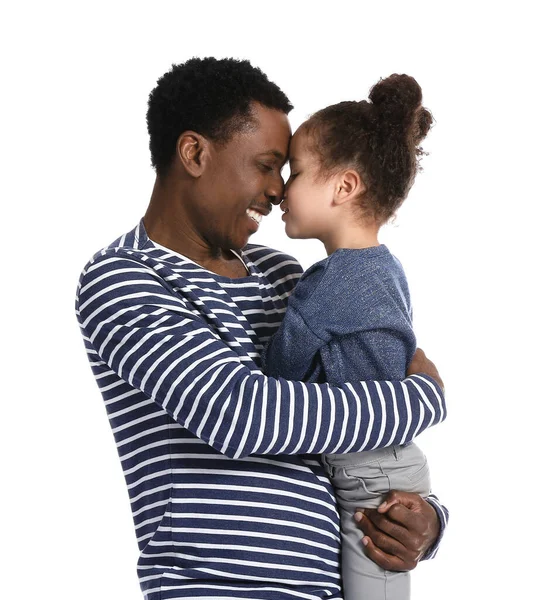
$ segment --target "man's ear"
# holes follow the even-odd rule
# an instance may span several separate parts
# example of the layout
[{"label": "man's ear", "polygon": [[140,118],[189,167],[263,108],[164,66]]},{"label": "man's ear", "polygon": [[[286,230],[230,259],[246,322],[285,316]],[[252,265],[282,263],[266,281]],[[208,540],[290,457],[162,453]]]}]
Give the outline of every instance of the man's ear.
[{"label": "man's ear", "polygon": [[179,137],[177,141],[177,153],[178,161],[191,177],[199,177],[203,172],[210,153],[210,142],[204,136],[192,131],[185,131]]},{"label": "man's ear", "polygon": [[337,175],[333,201],[334,205],[341,205],[355,198],[366,190],[366,188],[359,174],[353,169],[347,169]]}]

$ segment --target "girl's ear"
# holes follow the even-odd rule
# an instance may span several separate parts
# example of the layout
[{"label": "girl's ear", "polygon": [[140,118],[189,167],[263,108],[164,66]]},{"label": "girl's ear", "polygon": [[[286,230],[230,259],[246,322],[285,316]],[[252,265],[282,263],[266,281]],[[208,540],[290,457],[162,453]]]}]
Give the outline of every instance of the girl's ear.
[{"label": "girl's ear", "polygon": [[363,193],[366,189],[360,176],[354,169],[348,169],[341,172],[337,177],[333,202],[337,205],[341,205],[352,200]]}]

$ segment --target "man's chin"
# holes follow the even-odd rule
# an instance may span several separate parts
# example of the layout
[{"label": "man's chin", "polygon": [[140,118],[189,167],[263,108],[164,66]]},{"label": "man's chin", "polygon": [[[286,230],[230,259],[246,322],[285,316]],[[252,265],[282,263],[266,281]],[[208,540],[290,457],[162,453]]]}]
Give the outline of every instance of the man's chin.
[{"label": "man's chin", "polygon": [[226,247],[232,250],[236,251],[240,251],[247,246],[249,242],[249,237],[253,234],[251,234],[246,237],[242,237],[238,239],[233,239],[229,240],[227,245]]}]

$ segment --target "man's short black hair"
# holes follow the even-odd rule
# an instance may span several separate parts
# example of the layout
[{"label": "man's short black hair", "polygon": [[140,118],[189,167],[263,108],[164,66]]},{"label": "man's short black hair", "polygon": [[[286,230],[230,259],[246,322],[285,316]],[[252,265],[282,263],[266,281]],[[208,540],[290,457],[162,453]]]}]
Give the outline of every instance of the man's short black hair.
[{"label": "man's short black hair", "polygon": [[193,58],[182,64],[172,65],[172,69],[161,77],[149,96],[147,116],[147,123],[150,140],[151,162],[157,173],[162,174],[168,169],[174,157],[177,139],[185,130],[191,130],[217,142],[225,143],[237,132],[242,131],[251,120],[251,102],[255,101],[266,107],[276,109],[288,114],[293,107],[285,94],[259,69],[253,66],[246,60],[238,60],[231,58],[219,59],[210,58]]}]

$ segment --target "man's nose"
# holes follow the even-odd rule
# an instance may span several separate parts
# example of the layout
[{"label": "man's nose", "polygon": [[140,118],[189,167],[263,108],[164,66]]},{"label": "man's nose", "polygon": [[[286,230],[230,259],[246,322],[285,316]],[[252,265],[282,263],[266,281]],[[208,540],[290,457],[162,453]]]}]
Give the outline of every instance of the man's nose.
[{"label": "man's nose", "polygon": [[266,196],[271,204],[275,205],[279,205],[284,197],[285,189],[283,182],[279,183],[281,184],[271,187],[266,193]]}]

